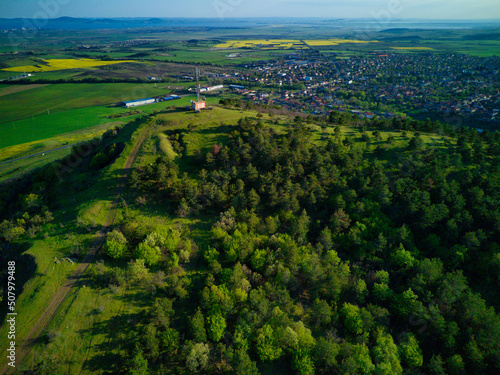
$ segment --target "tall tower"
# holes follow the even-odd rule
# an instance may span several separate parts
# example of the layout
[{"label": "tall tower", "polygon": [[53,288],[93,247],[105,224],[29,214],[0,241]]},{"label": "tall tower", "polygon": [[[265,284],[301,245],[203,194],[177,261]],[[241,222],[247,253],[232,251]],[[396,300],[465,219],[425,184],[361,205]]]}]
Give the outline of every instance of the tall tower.
[{"label": "tall tower", "polygon": [[197,101],[200,102],[200,92],[199,75],[199,69],[197,66],[196,71],[196,83],[197,97]]},{"label": "tall tower", "polygon": [[198,68],[196,68],[196,85],[197,97],[197,101],[191,101],[192,105],[192,109],[197,112],[201,110],[206,108],[206,102],[205,100],[201,100],[200,93],[199,75],[200,73]]}]

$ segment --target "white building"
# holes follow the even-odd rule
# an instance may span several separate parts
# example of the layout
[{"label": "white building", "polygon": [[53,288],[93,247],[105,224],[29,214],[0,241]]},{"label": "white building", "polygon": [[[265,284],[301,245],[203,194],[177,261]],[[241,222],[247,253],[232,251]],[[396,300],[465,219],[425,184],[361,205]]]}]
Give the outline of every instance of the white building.
[{"label": "white building", "polygon": [[148,98],[144,99],[141,99],[130,101],[123,102],[123,106],[129,108],[143,105],[155,103],[157,101],[153,98]]}]

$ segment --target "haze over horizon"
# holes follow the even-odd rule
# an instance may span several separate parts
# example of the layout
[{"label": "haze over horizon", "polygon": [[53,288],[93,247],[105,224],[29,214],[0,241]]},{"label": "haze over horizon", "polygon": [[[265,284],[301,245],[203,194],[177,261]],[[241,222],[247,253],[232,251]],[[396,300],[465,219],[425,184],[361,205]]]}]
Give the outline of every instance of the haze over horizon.
[{"label": "haze over horizon", "polygon": [[17,0],[3,0],[0,4],[0,16],[6,18],[41,18],[76,17],[80,18],[125,17],[151,17],[168,18],[172,17],[205,18],[281,17],[358,18],[452,20],[500,19],[500,2],[496,0],[436,0],[327,0],[213,0],[209,1],[193,0],[188,3],[176,1],[145,0],[141,2],[128,0],[64,0],[26,0],[21,3]]}]

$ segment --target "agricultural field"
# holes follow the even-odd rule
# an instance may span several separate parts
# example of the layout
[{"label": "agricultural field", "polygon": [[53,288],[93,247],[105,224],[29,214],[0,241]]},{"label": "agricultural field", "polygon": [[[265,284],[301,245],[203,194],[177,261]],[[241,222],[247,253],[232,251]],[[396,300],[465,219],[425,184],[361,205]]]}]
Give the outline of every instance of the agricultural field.
[{"label": "agricultural field", "polygon": [[379,41],[374,40],[367,41],[363,40],[345,39],[326,39],[324,40],[304,40],[305,44],[311,47],[333,46],[335,46],[343,44],[360,44],[375,43]]},{"label": "agricultural field", "polygon": [[229,52],[225,49],[218,49],[211,48],[206,50],[202,49],[181,49],[172,51],[168,51],[168,53],[157,53],[148,57],[157,61],[161,61],[167,63],[194,63],[220,66],[222,67],[232,65],[236,63],[241,63],[277,58],[286,52],[286,50],[267,48],[269,49],[246,49],[240,48],[231,50],[231,53],[238,53],[242,55],[235,59],[228,56]]},{"label": "agricultural field", "polygon": [[[136,107],[141,113],[123,117],[109,118],[114,115],[131,112],[130,110],[122,107],[93,106],[62,111],[28,118],[7,123],[0,124],[0,159],[4,159],[7,157],[13,157],[20,152],[27,152],[30,148],[7,152],[4,148],[52,138],[57,136],[75,131],[110,124],[121,124],[141,116],[150,114],[156,111],[161,111],[168,107],[187,106],[195,96],[188,96],[180,99],[166,102],[161,102],[143,106]],[[207,97],[207,104],[214,104],[219,101],[217,97]],[[62,143],[71,142],[71,139],[66,139]]]},{"label": "agricultural field", "polygon": [[[12,162],[2,162],[0,159],[0,183],[13,179],[21,178],[25,175],[37,169],[45,167],[45,166],[62,159],[71,153],[71,145],[60,149],[52,150],[23,159]],[[87,136],[81,139],[83,140],[87,140]],[[36,152],[36,148],[34,148],[32,152]],[[36,144],[39,145],[43,148],[43,144]],[[0,151],[3,155],[3,149]]]},{"label": "agricultural field", "polygon": [[401,50],[418,51],[427,51],[434,50],[433,48],[427,47],[389,47],[396,50]]},{"label": "agricultural field", "polygon": [[228,41],[215,45],[215,48],[234,49],[243,48],[282,49],[303,49],[308,47],[334,46],[342,44],[362,44],[371,43],[377,41],[368,41],[349,39],[331,39],[303,40],[269,39],[267,40],[236,40]]},{"label": "agricultural field", "polygon": [[215,48],[235,49],[242,48],[257,48],[270,49],[279,48],[284,49],[299,48],[307,48],[301,40],[271,39],[269,40],[237,40],[229,41],[215,45]]},{"label": "agricultural field", "polygon": [[[169,94],[172,90],[168,84],[155,85],[154,83],[135,84],[123,83],[79,83],[77,84],[62,84],[18,86],[8,85],[0,85],[0,95],[5,94],[1,96],[4,107],[0,124],[8,123],[32,117],[80,108],[106,105],[111,106],[124,101]],[[30,89],[23,90],[24,87],[30,87]],[[24,102],[28,105],[18,105]],[[11,92],[17,88],[18,92]]]},{"label": "agricultural field", "polygon": [[127,62],[133,62],[132,60],[104,61],[89,59],[41,59],[40,64],[36,65],[20,66],[2,69],[6,71],[17,72],[40,72],[73,69],[91,68],[101,66],[124,63]]}]

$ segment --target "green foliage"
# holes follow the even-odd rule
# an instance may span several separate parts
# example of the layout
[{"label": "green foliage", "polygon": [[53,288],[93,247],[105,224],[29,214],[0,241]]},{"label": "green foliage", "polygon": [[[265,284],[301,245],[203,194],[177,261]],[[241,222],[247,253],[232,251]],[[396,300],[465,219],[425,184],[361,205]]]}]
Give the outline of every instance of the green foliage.
[{"label": "green foliage", "polygon": [[311,351],[314,346],[316,342],[312,335],[311,330],[305,326],[301,320],[292,324],[292,329],[297,335],[297,344],[299,349],[306,351]]},{"label": "green foliage", "polygon": [[447,365],[449,373],[449,374],[454,375],[461,375],[466,373],[462,357],[458,354],[455,354],[447,359]]},{"label": "green foliage", "polygon": [[442,359],[440,355],[433,355],[429,363],[429,371],[431,375],[445,375],[446,373],[443,360]]},{"label": "green foliage", "polygon": [[376,344],[372,351],[372,355],[375,365],[375,374],[386,375],[395,375],[403,373],[398,354],[398,349],[393,340],[392,336],[388,333],[384,333],[382,329],[378,329],[376,335]]},{"label": "green foliage", "polygon": [[374,372],[376,368],[371,359],[368,347],[364,344],[358,344],[352,345],[348,344],[343,347],[343,357],[341,365],[341,373],[348,374],[370,374]]},{"label": "green foliage", "polygon": [[117,259],[123,257],[127,249],[127,241],[123,234],[116,230],[114,230],[108,234],[106,238],[105,248],[106,254],[112,258]]},{"label": "green foliage", "polygon": [[254,269],[258,271],[260,271],[263,269],[266,262],[267,256],[268,251],[261,249],[256,249],[253,254],[251,258],[251,264]]},{"label": "green foliage", "polygon": [[409,251],[405,250],[402,244],[400,244],[398,248],[396,250],[392,257],[392,259],[395,265],[404,269],[408,269],[412,268],[415,263],[415,259]]},{"label": "green foliage", "polygon": [[292,368],[297,374],[302,375],[313,375],[315,372],[315,367],[310,355],[307,351],[299,350],[293,354],[292,363]]},{"label": "green foliage", "polygon": [[207,286],[202,292],[202,304],[207,311],[221,312],[225,314],[229,313],[233,308],[234,304],[228,289],[226,285],[212,285],[209,287]]},{"label": "green foliage", "polygon": [[210,348],[209,348],[208,344],[202,343],[196,343],[191,350],[188,355],[186,363],[187,367],[192,373],[196,373],[203,370],[208,364]]},{"label": "green foliage", "polygon": [[207,336],[205,326],[205,320],[202,312],[201,309],[198,309],[195,314],[191,319],[191,324],[192,334],[195,342],[206,342],[207,340]]},{"label": "green foliage", "polygon": [[[441,147],[405,148],[396,132],[422,130],[420,123],[409,120],[361,122],[348,114],[333,114],[334,123],[344,122],[330,136],[321,118],[314,118],[314,126],[276,114],[277,124],[266,124],[267,116],[242,118],[237,125],[220,124],[214,127],[207,112],[197,115],[196,129],[186,133],[181,124],[188,115],[172,112],[159,117],[183,119],[169,130],[169,139],[184,155],[172,161],[163,155],[154,161],[146,151],[133,176],[130,195],[145,198],[123,210],[122,232],[109,232],[104,251],[117,261],[94,265],[102,285],[108,285],[120,298],[106,300],[117,312],[120,301],[128,301],[127,332],[123,335],[109,335],[110,347],[117,347],[116,356],[137,344],[143,349],[127,355],[125,363],[138,371],[154,373],[259,373],[257,369],[283,365],[299,374],[497,373],[499,369],[500,321],[494,307],[497,295],[499,247],[498,151],[500,137],[459,130],[460,145],[441,143]],[[53,238],[70,243],[56,234],[64,227],[50,224],[51,195],[61,194],[57,186],[38,176],[33,184],[12,185],[13,192],[0,192],[1,238],[15,242],[2,248],[12,252],[23,249],[22,239],[33,238],[33,253],[46,241],[33,235],[33,227],[42,227]],[[359,142],[358,129],[345,124],[362,125],[387,140],[380,161],[374,152],[376,145]],[[127,256],[128,245],[136,257],[124,272],[120,259]],[[425,134],[415,136],[425,143],[440,142],[441,137]],[[411,331],[397,348],[391,334]],[[152,220],[133,220],[134,212],[145,210]],[[479,141],[486,147],[480,162],[476,162]],[[473,153],[458,160],[466,142]],[[201,253],[183,233],[189,232],[201,247]],[[63,189],[83,185],[73,181]],[[126,276],[129,288],[119,288]],[[82,173],[74,181],[85,181]],[[109,320],[106,309],[101,320]]]},{"label": "green foliage", "polygon": [[147,242],[143,242],[138,245],[135,251],[135,255],[138,260],[143,260],[145,264],[150,265],[155,265],[160,261],[162,256],[160,248],[157,246],[150,246]]},{"label": "green foliage", "polygon": [[393,306],[395,310],[400,316],[405,317],[410,316],[416,309],[418,302],[418,297],[411,288],[410,288],[400,294],[395,296],[394,299]]},{"label": "green foliage", "polygon": [[419,136],[415,136],[410,140],[408,145],[408,149],[412,150],[419,151],[423,150],[425,147],[425,143],[421,137]]},{"label": "green foliage", "polygon": [[259,370],[258,370],[256,362],[252,361],[250,357],[246,351],[240,349],[236,351],[233,357],[233,362],[232,366],[236,374],[251,375],[256,375],[260,374]]},{"label": "green foliage", "polygon": [[327,227],[326,227],[321,231],[320,236],[318,242],[322,245],[324,250],[328,251],[331,250],[331,249],[333,245],[332,234],[329,228]]},{"label": "green foliage", "polygon": [[329,324],[331,322],[332,314],[332,309],[329,305],[325,300],[316,299],[313,304],[312,311],[313,318],[316,323],[316,326]]},{"label": "green foliage", "polygon": [[373,295],[377,301],[385,301],[391,298],[393,294],[393,292],[386,283],[374,283],[373,288]]},{"label": "green foliage", "polygon": [[224,317],[219,313],[211,313],[207,318],[207,329],[210,339],[216,342],[220,341],[224,335],[226,328],[226,321]]},{"label": "green foliage", "polygon": [[377,281],[381,283],[388,284],[389,282],[389,274],[388,272],[383,270],[380,270],[375,273],[375,277]]},{"label": "green foliage", "polygon": [[1,234],[3,238],[4,237],[6,241],[11,242],[15,241],[21,238],[25,233],[26,232],[24,228],[20,226],[16,226],[12,225],[6,221],[5,220],[2,224],[2,230]]},{"label": "green foliage", "polygon": [[132,282],[144,282],[148,280],[150,275],[149,276],[149,271],[147,267],[145,265],[145,261],[142,259],[138,259],[136,260],[131,260],[128,264],[128,273],[129,277]]},{"label": "green foliage", "polygon": [[405,338],[403,342],[399,345],[399,351],[401,358],[402,362],[411,368],[417,367],[421,367],[423,363],[423,356],[416,337],[412,333],[408,333]]},{"label": "green foliage", "polygon": [[260,360],[265,361],[272,361],[281,357],[282,353],[282,349],[277,346],[277,341],[273,330],[270,325],[266,324],[261,328],[257,331],[256,344],[256,350]]},{"label": "green foliage", "polygon": [[313,357],[318,368],[322,369],[322,373],[331,373],[338,365],[337,358],[339,354],[340,350],[340,344],[333,339],[329,337],[319,337],[316,346],[312,353]]},{"label": "green foliage", "polygon": [[146,375],[149,373],[148,368],[148,363],[146,359],[144,358],[143,353],[141,350],[136,348],[135,353],[131,360],[129,366],[128,364],[127,374],[132,375]]},{"label": "green foliage", "polygon": [[344,318],[344,324],[347,330],[351,333],[357,335],[361,334],[363,331],[363,321],[361,316],[359,307],[355,305],[348,303],[344,303],[342,307],[341,312]]}]

